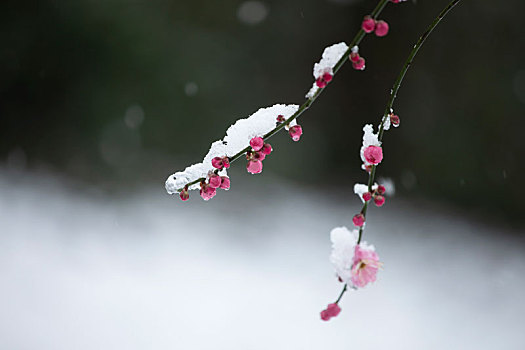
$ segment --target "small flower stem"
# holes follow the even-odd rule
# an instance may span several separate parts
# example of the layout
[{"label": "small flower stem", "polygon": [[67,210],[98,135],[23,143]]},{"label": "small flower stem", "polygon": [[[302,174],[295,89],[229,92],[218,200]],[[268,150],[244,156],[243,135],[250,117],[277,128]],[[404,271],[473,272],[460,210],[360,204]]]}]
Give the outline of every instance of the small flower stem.
[{"label": "small flower stem", "polygon": [[335,304],[338,304],[341,299],[346,291],[347,291],[347,284],[345,284],[339,296],[335,302]]},{"label": "small flower stem", "polygon": [[[298,109],[297,111],[286,120],[278,125],[262,137],[266,141],[282,129],[289,123],[297,118],[312,105],[319,95],[323,92],[325,88],[319,88],[312,98],[307,99]],[[334,67],[333,72],[334,77],[344,63],[348,61],[348,58],[351,52],[352,47],[359,45],[366,34],[361,28],[351,41],[348,49]],[[376,18],[382,11],[390,0],[380,0],[370,15],[372,18]],[[248,146],[229,158],[230,163],[234,162],[251,149],[252,147]],[[186,184],[189,186],[199,183],[206,178],[200,178]],[[178,192],[182,191],[182,188],[177,190]]]}]

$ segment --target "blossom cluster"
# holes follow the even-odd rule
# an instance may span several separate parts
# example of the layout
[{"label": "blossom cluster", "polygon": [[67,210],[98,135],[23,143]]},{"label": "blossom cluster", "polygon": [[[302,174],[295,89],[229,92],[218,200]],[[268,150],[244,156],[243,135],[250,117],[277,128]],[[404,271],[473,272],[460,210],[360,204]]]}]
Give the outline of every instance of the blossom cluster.
[{"label": "blossom cluster", "polygon": [[385,202],[386,187],[376,183],[372,185],[375,173],[371,170],[383,161],[383,152],[381,142],[382,131],[389,130],[391,125],[398,127],[401,119],[391,111],[383,117],[376,133],[372,124],[368,124],[363,127],[363,135],[360,155],[363,162],[362,168],[369,173],[370,185],[354,184],[354,191],[359,197],[363,204],[362,210],[353,216],[352,221],[357,228],[351,231],[344,227],[338,227],[333,229],[330,234],[332,243],[332,252],[330,258],[339,281],[345,283],[344,289],[336,302],[328,305],[326,309],[321,312],[321,319],[327,321],[339,314],[341,309],[337,303],[348,287],[355,289],[361,288],[376,280],[377,272],[382,265],[376,252],[374,246],[361,241],[361,237],[365,224],[368,204],[372,199],[377,207],[383,206]]}]

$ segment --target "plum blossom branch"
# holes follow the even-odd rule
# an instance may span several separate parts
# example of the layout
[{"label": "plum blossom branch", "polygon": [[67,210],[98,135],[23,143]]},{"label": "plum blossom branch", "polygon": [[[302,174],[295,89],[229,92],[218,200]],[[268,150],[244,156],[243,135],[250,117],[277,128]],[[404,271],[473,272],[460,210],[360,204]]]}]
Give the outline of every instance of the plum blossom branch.
[{"label": "plum blossom branch", "polygon": [[[262,137],[265,142],[267,140],[285,127],[289,126],[305,111],[310,107],[320,94],[324,91],[326,84],[324,86],[317,84],[318,87],[312,95],[308,96],[305,102],[290,116]],[[363,26],[354,37],[345,52],[337,62],[333,68],[330,79],[331,80],[347,60],[353,54],[356,59],[361,59],[362,63],[360,66],[358,62],[352,62],[355,69],[364,69],[364,59],[360,58],[358,54],[356,57],[356,48],[361,42],[368,31],[366,33]],[[184,187],[175,189],[168,192],[179,192],[184,193],[184,198],[181,194],[181,198],[187,199],[187,188],[200,183],[201,183],[207,179],[204,177],[200,177],[186,183]],[[368,17],[375,20],[383,10],[389,1],[396,3],[400,1],[394,0],[380,0]],[[252,148],[248,145],[234,155],[227,157],[228,164],[237,160],[249,152]],[[377,36],[384,36],[388,31],[388,24],[385,31],[385,27],[376,33]],[[218,175],[218,170],[214,170],[215,175]],[[381,22],[386,24],[386,22],[382,21]]]},{"label": "plum blossom branch", "polygon": [[[402,82],[415,57],[427,38],[441,21],[461,0],[452,0],[439,14],[420,37],[409,54],[400,72],[395,81],[381,121],[379,128],[377,140],[379,144],[381,144],[385,130],[388,130],[391,124],[395,126],[399,125],[399,117],[393,114],[393,104],[396,98]],[[354,224],[359,227],[356,244],[356,248],[360,246],[364,230],[368,205],[373,193],[379,193],[380,200],[378,204],[376,200],[376,205],[380,206],[384,203],[384,199],[381,195],[385,192],[384,187],[380,186],[374,185],[376,170],[378,163],[371,163],[367,187],[368,191],[359,195],[363,198],[363,205],[361,211],[353,219]],[[342,290],[334,304],[337,305],[345,293],[348,289],[348,283],[345,283]],[[333,305],[330,310],[335,310]],[[336,243],[332,237],[335,246]],[[323,311],[327,311],[330,307]],[[324,320],[322,312],[321,316]],[[378,147],[376,146],[368,146],[371,147]]]}]

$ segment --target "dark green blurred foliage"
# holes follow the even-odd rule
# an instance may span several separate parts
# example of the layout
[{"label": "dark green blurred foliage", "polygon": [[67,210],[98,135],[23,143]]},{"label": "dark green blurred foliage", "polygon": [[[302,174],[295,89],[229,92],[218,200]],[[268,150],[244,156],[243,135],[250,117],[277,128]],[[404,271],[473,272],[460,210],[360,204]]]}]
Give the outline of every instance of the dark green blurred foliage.
[{"label": "dark green blurred foliage", "polygon": [[[227,127],[236,120],[273,103],[301,103],[312,82],[312,64],[319,59],[324,47],[343,40],[349,42],[359,27],[362,17],[374,7],[377,1],[263,1],[269,13],[262,22],[252,25],[239,21],[238,10],[243,1],[93,0],[59,1],[3,1],[0,7],[0,114],[2,122],[0,142],[1,159],[8,164],[13,155],[26,157],[30,170],[44,166],[98,184],[157,182],[161,188],[166,175],[202,159],[212,141],[222,138]],[[463,1],[436,29],[420,52],[401,89],[395,108],[401,119],[401,127],[385,136],[385,160],[378,174],[394,178],[399,193],[458,203],[476,212],[496,214],[523,223],[524,169],[525,53],[524,0],[496,1]],[[384,39],[369,35],[359,49],[367,61],[367,70],[358,73],[347,64],[322,96],[300,120],[306,134],[297,145],[282,133],[271,140],[276,151],[265,163],[265,169],[318,187],[346,185],[367,180],[360,168],[359,149],[363,123],[379,121],[392,84],[406,56],[421,33],[448,0],[389,5],[381,17],[389,22],[391,31]]]}]

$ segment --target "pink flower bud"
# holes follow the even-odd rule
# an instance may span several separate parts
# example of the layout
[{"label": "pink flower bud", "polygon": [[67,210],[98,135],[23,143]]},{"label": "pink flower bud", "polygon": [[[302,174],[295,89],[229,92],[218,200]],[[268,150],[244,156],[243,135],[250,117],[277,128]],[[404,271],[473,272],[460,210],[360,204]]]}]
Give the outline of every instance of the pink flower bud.
[{"label": "pink flower bud", "polygon": [[375,20],[370,16],[368,15],[364,17],[361,27],[365,33],[370,33],[374,31],[376,24]]},{"label": "pink flower bud", "polygon": [[400,120],[399,116],[392,114],[390,114],[390,119],[391,123],[394,127],[398,127],[400,124]]},{"label": "pink flower bud", "polygon": [[222,157],[216,157],[212,159],[212,166],[215,168],[219,169],[226,168],[226,169],[230,167],[230,163],[228,157],[226,156]]},{"label": "pink flower bud", "polygon": [[322,77],[318,77],[316,81],[316,85],[320,88],[322,88],[326,87],[327,84],[325,80],[324,82],[324,78],[323,80]]},{"label": "pink flower bud", "polygon": [[355,226],[359,227],[363,226],[364,222],[365,222],[365,218],[363,214],[359,213],[354,216],[352,220]]},{"label": "pink flower bud", "polygon": [[321,311],[321,319],[325,321],[327,321],[331,319],[332,317],[336,317],[341,312],[341,308],[335,303],[331,303],[333,304],[329,304],[325,310]]},{"label": "pink flower bud", "polygon": [[376,36],[381,37],[386,36],[389,30],[389,26],[386,21],[380,20],[376,22],[376,26],[375,31]]},{"label": "pink flower bud", "polygon": [[208,179],[209,186],[213,188],[217,188],[220,187],[222,181],[220,176],[216,175],[217,174],[213,174],[209,176],[209,181]]},{"label": "pink flower bud", "polygon": [[187,188],[184,188],[180,193],[180,197],[182,201],[187,201],[189,198],[189,194]]},{"label": "pink flower bud", "polygon": [[216,157],[212,159],[212,165],[213,167],[218,169],[222,169],[224,165],[221,157]]},{"label": "pink flower bud", "polygon": [[367,162],[374,165],[378,164],[382,161],[383,157],[382,148],[377,146],[370,146],[366,148],[364,152],[364,156]]},{"label": "pink flower bud", "polygon": [[259,160],[250,160],[247,164],[247,171],[252,174],[257,174],[262,172],[263,165],[261,161]]},{"label": "pink flower bud", "polygon": [[353,62],[352,65],[354,69],[359,70],[364,70],[365,68],[365,59],[363,57],[359,57],[356,62]]},{"label": "pink flower bud", "polygon": [[291,136],[293,141],[299,141],[300,138],[302,134],[303,133],[302,128],[300,125],[297,125],[290,127],[289,132],[290,136]]},{"label": "pink flower bud", "polygon": [[265,154],[266,155],[267,155],[271,154],[272,150],[272,146],[270,144],[266,143],[263,145],[263,149],[262,147],[261,152]]},{"label": "pink flower bud", "polygon": [[358,53],[356,52],[352,52],[349,57],[350,61],[354,63],[358,61],[360,57]]},{"label": "pink flower bud", "polygon": [[259,151],[258,152],[254,152],[252,158],[253,156],[253,159],[262,161],[263,160],[264,160],[266,156],[263,152]]},{"label": "pink flower bud", "polygon": [[286,119],[285,118],[283,115],[278,115],[277,118],[277,122],[283,123]]},{"label": "pink flower bud", "polygon": [[327,83],[328,83],[332,80],[333,76],[329,73],[327,72],[322,75],[322,79]]},{"label": "pink flower bud", "polygon": [[331,317],[327,311],[328,310],[322,310],[320,314],[322,320],[325,321],[329,321]]},{"label": "pink flower bud", "polygon": [[221,176],[221,183],[220,188],[223,189],[228,190],[230,187],[230,181],[229,177],[225,176]]},{"label": "pink flower bud", "polygon": [[382,185],[379,185],[377,189],[378,194],[382,195],[383,194],[386,192],[386,188]]},{"label": "pink flower bud", "polygon": [[365,202],[370,200],[372,198],[372,194],[369,192],[365,192],[362,197],[363,197],[363,199]]},{"label": "pink flower bud", "polygon": [[260,137],[255,137],[250,140],[250,145],[253,149],[254,151],[258,151],[262,148],[264,144],[264,140]]},{"label": "pink flower bud", "polygon": [[378,195],[374,197],[374,201],[376,205],[376,206],[381,207],[385,202],[385,197],[381,196],[382,195]]}]

